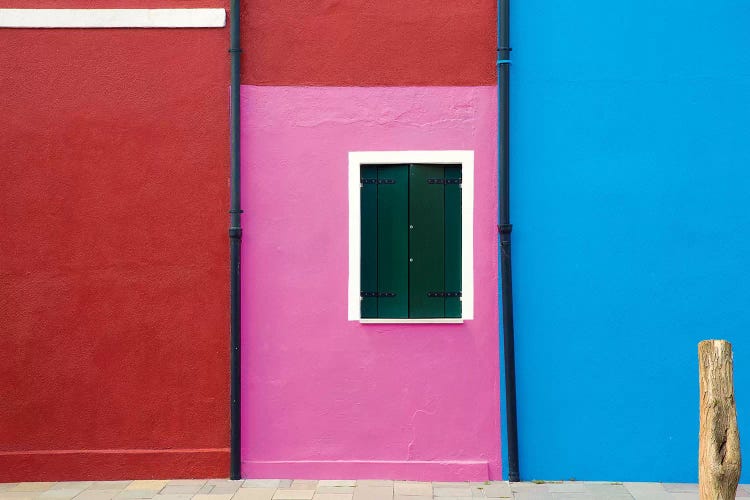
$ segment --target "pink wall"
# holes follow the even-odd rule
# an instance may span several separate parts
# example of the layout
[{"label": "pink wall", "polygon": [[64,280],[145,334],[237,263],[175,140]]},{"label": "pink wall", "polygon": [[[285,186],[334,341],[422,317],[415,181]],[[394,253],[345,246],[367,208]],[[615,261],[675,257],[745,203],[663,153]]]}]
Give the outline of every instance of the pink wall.
[{"label": "pink wall", "polygon": [[[345,478],[386,478],[434,480],[479,480],[500,478],[500,444],[496,213],[496,87],[243,87],[242,183],[244,216],[243,263],[243,399],[242,404],[243,474],[248,477]],[[347,152],[371,150],[433,150],[464,149],[475,150],[475,319],[459,325],[364,325],[347,320],[348,229]]]}]

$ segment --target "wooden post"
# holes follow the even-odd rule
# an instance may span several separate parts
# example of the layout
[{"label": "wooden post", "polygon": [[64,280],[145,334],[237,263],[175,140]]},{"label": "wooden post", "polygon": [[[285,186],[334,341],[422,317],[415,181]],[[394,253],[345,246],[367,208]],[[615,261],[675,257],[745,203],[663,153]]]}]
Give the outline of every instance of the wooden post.
[{"label": "wooden post", "polygon": [[707,340],[698,343],[700,395],[699,468],[699,500],[734,500],[741,470],[741,459],[733,382],[733,370],[732,347],[729,342],[722,340]]}]

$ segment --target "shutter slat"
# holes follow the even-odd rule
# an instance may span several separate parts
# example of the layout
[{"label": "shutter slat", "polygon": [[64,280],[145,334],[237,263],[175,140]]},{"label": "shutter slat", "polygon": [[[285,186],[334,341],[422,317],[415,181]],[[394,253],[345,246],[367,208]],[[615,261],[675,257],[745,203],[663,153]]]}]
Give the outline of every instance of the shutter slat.
[{"label": "shutter slat", "polygon": [[409,314],[408,269],[408,204],[409,200],[408,183],[408,170],[406,165],[395,165],[393,166],[378,166],[377,203],[377,252],[378,264],[377,269],[378,293],[378,318],[407,318]]},{"label": "shutter slat", "polygon": [[411,318],[444,318],[445,298],[433,292],[445,292],[444,203],[444,184],[435,182],[430,183],[428,179],[444,179],[444,170],[442,166],[430,165],[411,165],[409,181],[409,250],[410,254],[409,283],[409,313]]},{"label": "shutter slat", "polygon": [[[448,294],[445,300],[445,318],[460,318],[462,313],[460,297],[454,294],[462,291],[461,246],[461,199],[462,193],[461,184],[446,182],[445,187],[445,290]],[[461,179],[461,170],[460,165],[445,167],[445,179]]]},{"label": "shutter slat", "polygon": [[361,165],[361,172],[362,185],[361,194],[361,290],[364,294],[360,301],[361,313],[361,318],[378,318],[378,298],[370,294],[377,291],[377,194],[378,186],[377,182],[366,182],[371,179],[377,181],[377,167],[370,165]]}]

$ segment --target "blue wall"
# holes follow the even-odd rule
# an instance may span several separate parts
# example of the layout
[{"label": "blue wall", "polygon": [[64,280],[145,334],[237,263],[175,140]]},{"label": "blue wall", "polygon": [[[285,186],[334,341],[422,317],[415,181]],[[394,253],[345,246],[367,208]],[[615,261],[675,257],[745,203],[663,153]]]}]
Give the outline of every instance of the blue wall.
[{"label": "blue wall", "polygon": [[697,344],[701,339],[726,338],[734,344],[736,393],[743,453],[750,458],[750,0],[679,1],[517,0],[512,5],[511,135],[513,240],[521,474],[523,479],[635,480],[696,482],[698,417]]}]

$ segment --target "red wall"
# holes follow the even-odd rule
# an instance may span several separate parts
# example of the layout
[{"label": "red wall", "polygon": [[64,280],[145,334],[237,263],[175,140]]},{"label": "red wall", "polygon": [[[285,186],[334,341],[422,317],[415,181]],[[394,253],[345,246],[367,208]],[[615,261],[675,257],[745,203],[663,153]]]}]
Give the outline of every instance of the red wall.
[{"label": "red wall", "polygon": [[[75,30],[67,29],[37,30],[0,29],[0,229],[0,481],[226,476],[228,472],[228,126],[228,29]],[[125,6],[102,0],[88,6]],[[75,7],[55,1],[36,6]]]},{"label": "red wall", "polygon": [[260,85],[405,86],[415,85],[446,86],[493,85],[496,80],[496,0],[467,0],[444,2],[429,0],[318,0],[253,0],[243,2],[243,46],[246,55],[243,70],[243,83]]}]

